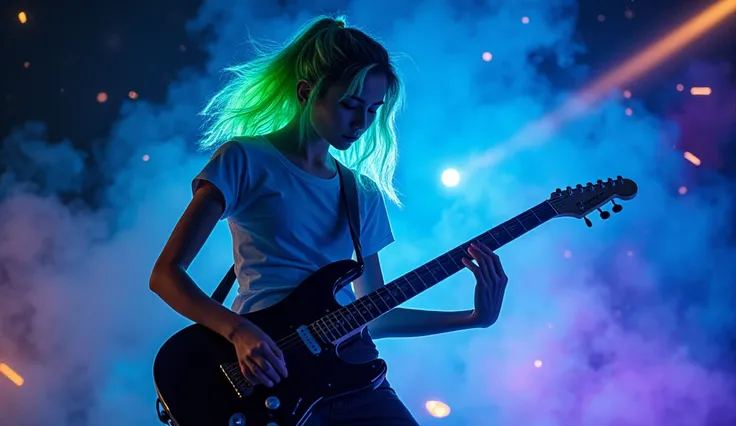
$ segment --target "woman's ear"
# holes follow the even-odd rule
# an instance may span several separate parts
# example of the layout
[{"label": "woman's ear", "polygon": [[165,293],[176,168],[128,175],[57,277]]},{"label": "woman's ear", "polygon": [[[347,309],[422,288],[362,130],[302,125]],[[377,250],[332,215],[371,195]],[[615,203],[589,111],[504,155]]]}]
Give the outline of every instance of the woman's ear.
[{"label": "woman's ear", "polygon": [[312,88],[308,81],[301,79],[297,84],[297,99],[301,106],[305,106],[307,104],[309,97]]}]

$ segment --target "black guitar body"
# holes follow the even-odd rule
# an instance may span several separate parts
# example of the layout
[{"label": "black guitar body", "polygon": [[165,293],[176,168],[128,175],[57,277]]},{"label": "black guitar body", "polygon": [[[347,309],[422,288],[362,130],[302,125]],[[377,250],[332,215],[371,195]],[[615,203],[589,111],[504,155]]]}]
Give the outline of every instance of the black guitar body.
[{"label": "black guitar body", "polygon": [[153,369],[155,386],[164,410],[173,424],[180,426],[288,426],[301,425],[308,419],[315,404],[321,400],[379,386],[385,377],[387,366],[381,359],[362,364],[349,364],[337,356],[338,345],[306,327],[326,314],[340,308],[334,296],[339,289],[361,274],[358,264],[351,260],[343,260],[326,266],[308,278],[285,299],[269,308],[243,315],[261,328],[278,343],[284,354],[289,376],[271,388],[261,385],[252,386],[242,377],[233,345],[221,336],[198,324],[190,326],[178,332],[165,342],[156,357]]}]

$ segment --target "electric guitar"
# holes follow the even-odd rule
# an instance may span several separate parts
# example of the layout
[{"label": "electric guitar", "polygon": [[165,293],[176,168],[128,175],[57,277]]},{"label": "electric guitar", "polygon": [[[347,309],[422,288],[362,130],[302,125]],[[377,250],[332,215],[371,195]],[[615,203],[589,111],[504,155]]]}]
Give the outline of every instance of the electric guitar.
[{"label": "electric guitar", "polygon": [[589,227],[593,223],[585,216],[598,209],[602,219],[610,218],[610,213],[599,208],[611,201],[614,214],[623,209],[614,199],[629,200],[636,196],[638,188],[634,181],[620,177],[554,191],[549,199],[413,270],[379,289],[345,306],[338,305],[334,297],[339,289],[349,284],[363,273],[360,267],[354,260],[341,260],[323,267],[304,281],[284,300],[268,308],[243,315],[273,338],[283,352],[290,375],[272,388],[249,382],[241,373],[234,346],[219,335],[199,324],[188,326],[170,337],[157,353],[153,368],[154,380],[164,421],[177,426],[301,426],[306,422],[314,405],[320,401],[381,385],[387,371],[387,364],[380,359],[360,364],[347,363],[338,357],[339,347],[353,340],[368,323],[463,269],[462,259],[471,242],[479,240],[494,251],[553,218],[564,217],[583,218]]}]

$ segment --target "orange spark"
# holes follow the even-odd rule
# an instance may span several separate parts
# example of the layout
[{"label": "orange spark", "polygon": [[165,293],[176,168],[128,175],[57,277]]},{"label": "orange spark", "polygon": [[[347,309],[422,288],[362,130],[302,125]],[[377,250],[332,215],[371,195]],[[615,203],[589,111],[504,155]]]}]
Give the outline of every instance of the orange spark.
[{"label": "orange spark", "polygon": [[18,13],[18,18],[20,23],[23,24],[27,23],[27,16],[25,12],[22,11]]},{"label": "orange spark", "polygon": [[24,384],[24,379],[8,365],[4,363],[0,363],[0,372],[13,382],[15,384],[20,387]]},{"label": "orange spark", "polygon": [[706,96],[711,95],[712,91],[710,87],[693,87],[690,89],[690,93],[697,96],[700,95]]},{"label": "orange spark", "polygon": [[698,157],[691,153],[685,150],[684,154],[684,158],[686,159],[696,166],[700,166],[701,165],[701,161]]}]

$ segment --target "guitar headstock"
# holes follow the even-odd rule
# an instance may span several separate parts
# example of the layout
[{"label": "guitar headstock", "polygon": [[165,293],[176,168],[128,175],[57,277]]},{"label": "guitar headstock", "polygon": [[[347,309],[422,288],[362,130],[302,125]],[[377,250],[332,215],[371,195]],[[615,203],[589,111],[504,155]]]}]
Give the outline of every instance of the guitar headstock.
[{"label": "guitar headstock", "polygon": [[599,180],[594,184],[589,182],[584,186],[579,184],[574,188],[569,186],[563,190],[558,188],[551,196],[548,201],[556,211],[559,218],[565,216],[584,219],[589,227],[593,224],[586,216],[595,210],[600,210],[600,215],[603,220],[610,218],[610,213],[599,209],[609,201],[613,203],[612,212],[617,213],[624,209],[621,205],[616,203],[614,199],[627,200],[633,199],[637,195],[638,187],[634,181],[618,176],[615,180],[610,178],[606,181]]}]

